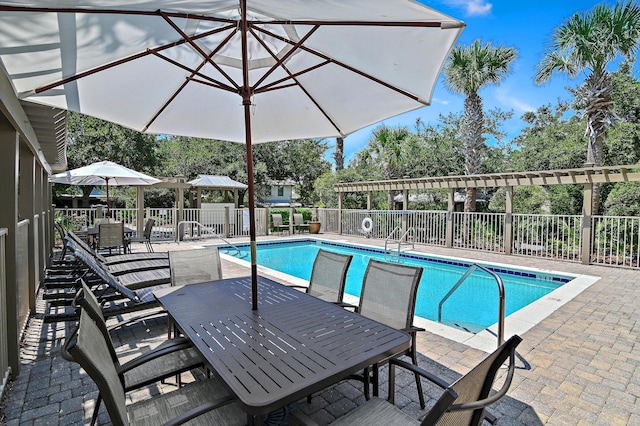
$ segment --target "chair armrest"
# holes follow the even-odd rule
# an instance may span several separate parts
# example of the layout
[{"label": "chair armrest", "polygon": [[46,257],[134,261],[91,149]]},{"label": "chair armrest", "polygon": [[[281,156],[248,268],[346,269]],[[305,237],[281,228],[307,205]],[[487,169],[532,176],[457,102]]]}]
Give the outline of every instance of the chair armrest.
[{"label": "chair armrest", "polygon": [[410,327],[404,328],[400,330],[410,334],[414,334],[418,332],[425,331],[427,331],[423,328],[412,326]]},{"label": "chair armrest", "polygon": [[423,377],[439,386],[446,389],[449,385],[449,383],[429,372],[415,365],[401,360],[396,358],[391,358],[389,361],[390,366],[395,365],[399,366]]},{"label": "chair armrest", "polygon": [[291,288],[301,289],[305,291],[305,293],[308,293],[308,287],[300,285],[288,285],[290,284],[286,285]]},{"label": "chair armrest", "polygon": [[235,401],[235,398],[231,396],[226,397],[222,398],[206,403],[187,411],[184,413],[165,423],[164,426],[175,426],[180,425],[205,413],[229,404]]},{"label": "chair armrest", "polygon": [[318,426],[320,425],[300,410],[296,410],[289,413],[288,422],[289,426]]},{"label": "chair armrest", "polygon": [[192,347],[192,343],[187,338],[176,338],[165,342],[156,348],[121,365],[118,371],[119,374],[123,374],[132,369],[140,366],[148,362],[174,352],[184,350]]},{"label": "chair armrest", "polygon": [[357,314],[358,306],[356,305],[351,304],[344,302],[335,302],[334,304],[343,308],[348,309],[354,309],[354,313],[355,311]]}]

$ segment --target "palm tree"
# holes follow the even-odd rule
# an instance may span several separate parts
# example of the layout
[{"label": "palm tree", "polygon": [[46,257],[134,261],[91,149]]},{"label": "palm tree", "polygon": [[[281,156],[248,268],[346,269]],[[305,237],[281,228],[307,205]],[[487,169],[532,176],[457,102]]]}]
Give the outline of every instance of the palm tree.
[{"label": "palm tree", "polygon": [[[408,142],[412,135],[408,128],[400,126],[394,128],[383,125],[374,129],[368,145],[359,155],[360,159],[372,166],[382,173],[382,178],[386,180],[396,179],[402,177],[403,171],[403,146]],[[393,210],[395,192],[393,189],[388,192],[388,208]]]},{"label": "palm tree", "polygon": [[344,141],[342,137],[336,137],[336,144],[335,151],[333,156],[335,163],[335,167],[336,171],[343,170],[344,168]]},{"label": "palm tree", "polygon": [[[454,47],[445,65],[444,72],[446,86],[452,91],[465,96],[464,107],[465,117],[462,128],[465,150],[465,173],[469,176],[478,172],[482,153],[485,146],[485,140],[483,136],[484,120],[482,105],[482,99],[478,94],[479,90],[490,84],[498,84],[511,70],[511,65],[517,56],[517,51],[514,47],[493,46],[488,42],[483,45],[478,38],[470,46],[460,45]],[[476,188],[466,188],[465,212],[475,211]]]},{"label": "palm tree", "polygon": [[[596,5],[591,11],[584,13],[576,13],[555,30],[551,44],[538,66],[535,78],[536,83],[541,84],[548,81],[554,73],[565,73],[572,79],[582,72],[587,73],[584,82],[574,93],[576,105],[587,119],[586,133],[589,137],[587,152],[587,162],[598,166],[602,166],[602,149],[605,141],[607,128],[614,118],[611,107],[612,103],[611,96],[612,86],[611,75],[606,69],[619,54],[627,58],[635,56],[640,42],[640,7],[631,0],[623,3],[617,1],[613,8],[605,4]],[[599,185],[593,187],[592,214],[599,214]]]}]

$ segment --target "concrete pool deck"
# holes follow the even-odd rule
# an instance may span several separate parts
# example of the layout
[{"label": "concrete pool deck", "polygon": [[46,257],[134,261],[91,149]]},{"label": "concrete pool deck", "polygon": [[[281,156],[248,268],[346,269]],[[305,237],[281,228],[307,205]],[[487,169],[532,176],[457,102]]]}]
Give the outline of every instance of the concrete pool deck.
[{"label": "concrete pool deck", "polygon": [[[490,409],[503,425],[627,425],[640,424],[640,296],[640,271],[524,257],[507,256],[481,252],[446,249],[428,246],[415,246],[417,252],[561,272],[570,274],[596,277],[576,295],[557,304],[534,308],[526,315],[544,317],[539,322],[531,321],[520,334],[524,340],[518,348],[518,368],[511,389],[505,398]],[[61,359],[58,349],[70,327],[68,323],[44,324],[37,316],[31,319],[22,350],[22,372],[12,383],[2,407],[0,421],[12,426],[44,424],[59,425],[88,423],[95,390],[94,384],[75,365]],[[483,351],[463,343],[448,328],[441,332],[427,331],[419,334],[420,365],[450,380],[466,372],[487,354]],[[345,381],[314,397],[311,404],[301,404],[302,408],[323,425],[363,402],[357,386]],[[401,382],[399,393],[405,398],[396,398],[404,411],[416,416],[420,414],[410,378]],[[213,239],[178,243],[153,243],[156,251],[179,250],[216,243]],[[385,241],[322,234],[317,237],[383,247]],[[225,277],[249,274],[247,268],[223,259],[223,273]],[[136,339],[149,334],[153,327],[140,327],[144,330],[132,331]],[[231,243],[247,241],[243,238],[232,238]],[[108,419],[103,409],[100,419]],[[511,326],[507,321],[507,337]],[[543,308],[552,312],[542,314]]]}]

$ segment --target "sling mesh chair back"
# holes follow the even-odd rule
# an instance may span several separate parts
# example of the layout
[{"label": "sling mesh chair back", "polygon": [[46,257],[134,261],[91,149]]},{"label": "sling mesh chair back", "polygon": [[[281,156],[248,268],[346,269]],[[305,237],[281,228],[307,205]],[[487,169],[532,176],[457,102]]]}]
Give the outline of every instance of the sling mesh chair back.
[{"label": "sling mesh chair back", "polygon": [[153,248],[151,244],[151,238],[153,227],[155,223],[155,219],[151,218],[146,220],[144,227],[143,234],[142,236],[134,236],[127,238],[127,242],[129,247],[129,251],[131,252],[131,242],[141,242],[145,243],[146,248],[149,253],[153,253],[154,252]]},{"label": "sling mesh chair back", "polygon": [[124,227],[123,223],[103,223],[99,225],[98,232],[99,237],[98,240],[98,249],[101,250],[108,249],[110,254],[113,249],[117,250],[119,254],[124,245]]},{"label": "sling mesh chair back", "polygon": [[[365,271],[358,309],[359,314],[394,328],[408,332],[412,338],[412,344],[406,355],[410,356],[413,363],[417,365],[416,336],[418,331],[424,330],[414,327],[413,323],[418,286],[423,272],[423,268],[379,261],[371,259]],[[417,374],[416,379],[421,408],[425,407],[420,380]],[[377,368],[373,368],[373,379],[374,397],[378,391],[378,381]],[[368,373],[365,369],[365,396],[368,397]]]},{"label": "sling mesh chair back", "polygon": [[330,303],[342,303],[344,294],[347,272],[353,257],[352,255],[340,254],[320,249],[313,264],[309,286],[307,293]]},{"label": "sling mesh chair back", "polygon": [[218,248],[195,249],[174,251],[169,252],[169,263],[171,274],[171,285],[175,286],[193,284],[218,280],[222,279],[222,274],[221,263]]},{"label": "sling mesh chair back", "polygon": [[[80,280],[83,288],[76,298],[76,302],[86,314],[92,318],[107,344],[113,363],[118,366],[118,372],[121,378],[125,391],[142,387],[172,376],[203,366],[205,362],[189,341],[185,339],[173,339],[165,341],[154,348],[134,358],[130,357],[132,351],[136,349],[135,341],[127,343],[126,356],[131,359],[126,363],[120,366],[120,359],[114,347],[110,332],[103,315],[101,305],[84,281]],[[98,412],[102,398],[99,393],[94,409],[93,422],[97,419]],[[131,324],[130,320],[116,323],[116,327]],[[147,343],[141,342],[144,347]]]},{"label": "sling mesh chair back", "polygon": [[140,401],[127,406],[125,391],[118,370],[118,364],[112,361],[110,343],[105,338],[92,318],[83,309],[78,326],[65,342],[62,353],[65,358],[77,362],[96,384],[105,404],[112,424],[116,426],[143,424],[164,424],[179,417],[182,421],[174,424],[180,424],[191,419],[190,425],[211,425],[215,424],[234,425],[246,424],[246,416],[236,404],[232,404],[234,398],[228,394],[223,385],[215,378],[194,382],[171,392]]}]

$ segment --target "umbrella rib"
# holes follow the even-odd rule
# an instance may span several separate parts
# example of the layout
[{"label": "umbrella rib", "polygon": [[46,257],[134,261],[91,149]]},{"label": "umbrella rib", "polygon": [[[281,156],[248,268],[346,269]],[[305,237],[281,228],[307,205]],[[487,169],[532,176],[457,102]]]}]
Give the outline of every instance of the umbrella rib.
[{"label": "umbrella rib", "polygon": [[[112,68],[144,57],[162,51],[187,43],[187,40],[182,39],[169,44],[151,49],[123,58],[114,61],[86,71],[76,74],[41,87],[36,88],[33,92],[37,94],[74,81],[79,80],[83,78]],[[215,29],[210,31],[200,34],[191,38],[191,40],[201,39],[199,38],[207,37],[220,31],[220,29]],[[231,28],[235,28],[235,25],[228,27]],[[25,95],[29,96],[30,92]]]},{"label": "umbrella rib", "polygon": [[282,88],[290,87],[292,84],[295,85],[295,83],[284,85],[286,86],[276,86],[284,82],[292,79],[292,77],[297,77],[299,76],[317,69],[329,64],[331,61],[325,61],[305,69],[291,75],[292,76],[285,77],[267,84],[259,88],[254,89],[254,93],[260,93],[275,90]]},{"label": "umbrella rib", "polygon": [[[270,69],[266,71],[262,77],[255,83],[254,87],[258,86],[272,73],[279,67],[297,50],[299,46],[303,45],[320,26],[314,26],[308,33],[292,46],[292,48],[288,51],[279,59],[275,55],[276,62]],[[253,25],[249,25],[249,31],[254,37],[264,48],[268,50],[264,40],[260,39],[253,30]]]},{"label": "umbrella rib", "polygon": [[[213,61],[211,59],[206,52],[195,43],[194,40],[185,33],[170,19],[166,13],[160,11],[160,14],[173,29],[184,39],[210,64],[219,72],[235,87],[239,90],[240,86],[217,64]],[[225,43],[221,43],[218,49],[222,47]],[[229,40],[228,37],[225,42]]]},{"label": "umbrella rib", "polygon": [[216,80],[212,79],[205,75],[200,74],[199,70],[203,68],[218,51],[233,37],[234,33],[230,32],[228,36],[220,43],[218,47],[211,52],[195,69],[191,69],[163,55],[157,54],[157,56],[181,68],[191,72],[191,74],[158,111],[144,127],[143,131],[146,131],[156,120],[186,86],[191,81],[199,81],[194,79],[194,76],[197,75],[211,81],[212,86],[223,90],[227,90],[233,92],[238,92],[234,88]]},{"label": "umbrella rib", "polygon": [[[293,73],[288,69],[284,63],[280,62],[279,65],[290,77],[296,84],[300,88],[316,107],[320,111],[336,130],[341,134],[344,134],[339,127],[320,104],[316,100],[294,76],[293,78]],[[249,30],[268,53],[277,61],[278,61],[277,55],[271,50],[261,38],[255,36],[255,34],[251,28]],[[297,46],[302,46],[302,44],[298,43]]]},{"label": "umbrella rib", "polygon": [[[425,105],[429,105],[429,103],[417,96],[391,84],[353,67],[303,45],[300,45],[299,49],[344,68],[363,77],[368,79],[389,89],[397,92],[407,97]],[[286,43],[293,44],[293,42],[286,38],[270,32],[260,27],[256,27],[257,30],[263,33],[271,36]]]}]

